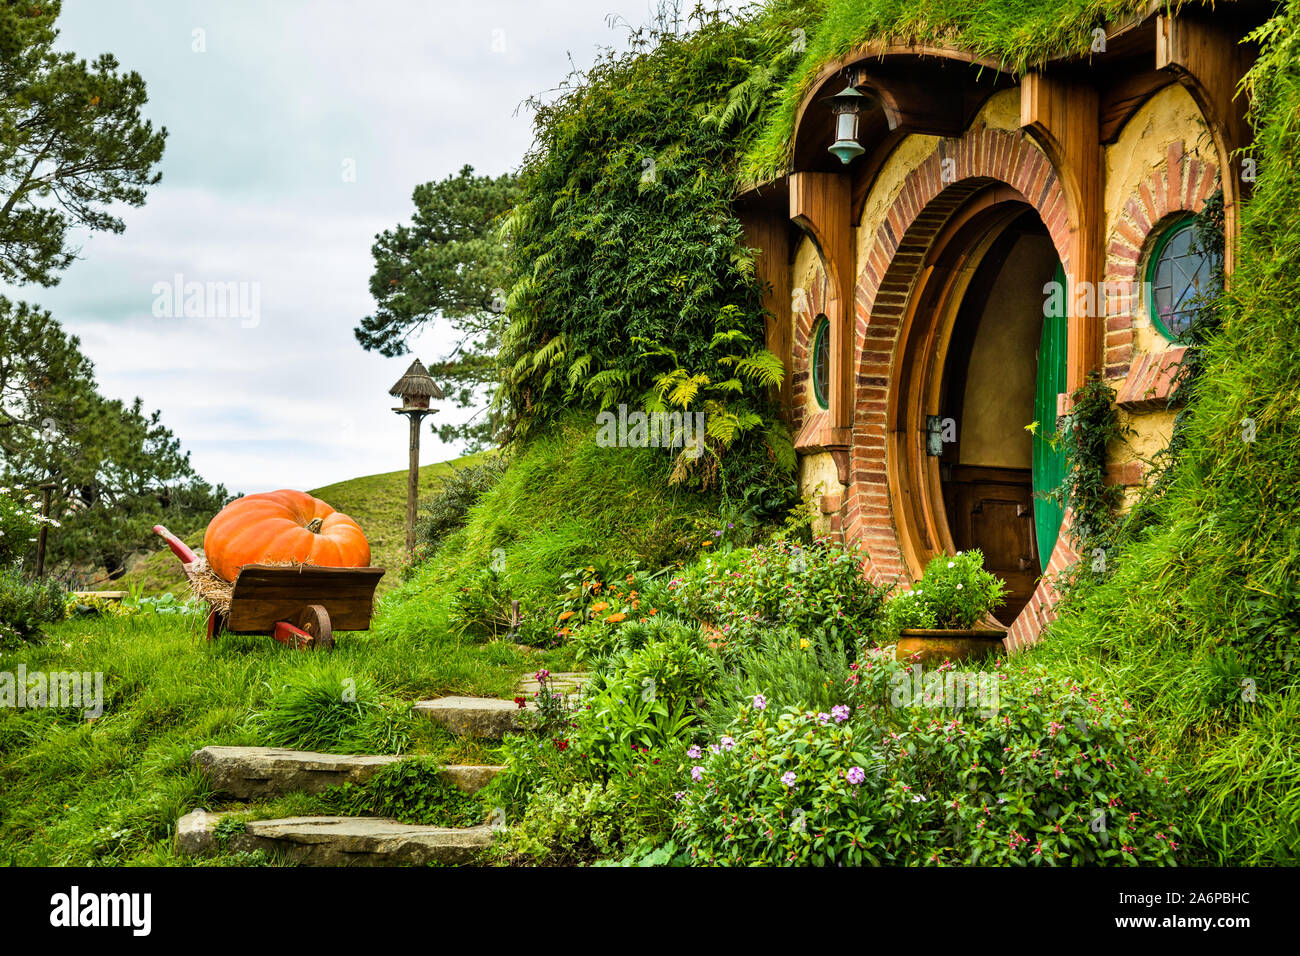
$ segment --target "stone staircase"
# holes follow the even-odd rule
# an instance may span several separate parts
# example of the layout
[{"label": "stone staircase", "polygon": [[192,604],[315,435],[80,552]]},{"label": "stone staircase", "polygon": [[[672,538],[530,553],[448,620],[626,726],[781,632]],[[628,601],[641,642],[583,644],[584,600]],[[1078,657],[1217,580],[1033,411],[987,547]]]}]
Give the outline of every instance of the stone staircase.
[{"label": "stone staircase", "polygon": [[[190,764],[200,768],[211,781],[215,795],[222,799],[247,801],[271,798],[295,792],[318,794],[332,787],[351,783],[361,785],[369,781],[381,768],[408,758],[404,756],[336,755],[267,747],[244,747],[210,746],[194,752]],[[450,765],[441,768],[440,779],[472,795],[484,786],[503,768],[496,766]]]},{"label": "stone staircase", "polygon": [[[263,850],[276,853],[303,866],[464,864],[473,861],[476,853],[490,845],[503,820],[464,829],[407,824],[378,817],[298,817],[250,821],[226,828],[225,841],[218,840],[217,829],[223,820],[239,812],[192,811],[177,822],[176,849],[181,855],[198,856],[216,852],[220,841],[232,852]],[[349,783],[364,785],[380,770],[408,756],[338,755],[269,747],[210,746],[194,752],[190,762],[210,779],[215,796],[223,800],[247,801],[269,799],[297,792],[314,794]],[[522,709],[515,700],[452,696],[416,703],[412,712],[433,720],[455,735],[499,741],[506,733],[527,729],[520,710],[537,710],[532,696],[541,688],[533,674],[526,674],[517,688],[526,705]],[[484,786],[504,767],[452,765],[441,768],[440,779],[472,795]],[[578,694],[585,673],[551,674],[550,684],[557,693]]]},{"label": "stone staircase", "polygon": [[[491,845],[496,825],[461,828],[448,828],[409,824],[378,817],[315,816],[249,821],[229,836],[225,847],[233,852],[262,850],[275,853],[304,866],[373,866],[445,864],[456,865],[472,862],[477,852]],[[178,821],[176,840],[178,853],[197,857],[217,850],[217,825],[231,813],[209,813],[198,809]]]}]

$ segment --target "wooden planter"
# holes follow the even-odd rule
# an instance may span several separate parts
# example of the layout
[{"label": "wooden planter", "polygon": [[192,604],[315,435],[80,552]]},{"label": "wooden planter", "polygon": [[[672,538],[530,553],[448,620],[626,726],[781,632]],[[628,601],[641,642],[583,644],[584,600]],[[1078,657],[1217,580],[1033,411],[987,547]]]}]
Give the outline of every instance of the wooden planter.
[{"label": "wooden planter", "polygon": [[967,629],[905,629],[900,632],[896,648],[896,660],[907,661],[913,653],[920,652],[919,662],[924,665],[938,665],[946,659],[954,662],[974,659],[1003,652],[1003,640],[1007,629],[984,628]]}]

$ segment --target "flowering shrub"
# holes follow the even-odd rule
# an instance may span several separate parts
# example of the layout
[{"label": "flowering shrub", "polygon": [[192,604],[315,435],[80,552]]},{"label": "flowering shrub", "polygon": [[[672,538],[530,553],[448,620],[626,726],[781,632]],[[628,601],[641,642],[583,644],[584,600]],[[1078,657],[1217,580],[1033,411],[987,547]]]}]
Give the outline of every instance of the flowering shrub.
[{"label": "flowering shrub", "polygon": [[887,602],[884,619],[885,640],[891,640],[897,637],[900,630],[910,628],[968,629],[974,627],[989,613],[1002,604],[1005,585],[998,577],[984,570],[982,553],[976,548],[952,556],[938,555],[928,563],[922,576],[910,591],[902,591]]},{"label": "flowering shrub", "polygon": [[996,665],[1000,707],[988,717],[973,709],[922,706],[902,689],[907,673],[891,659],[872,658],[854,668],[849,703],[823,713],[789,709],[775,714],[763,695],[755,695],[728,731],[683,772],[677,836],[697,863],[918,864],[1046,864],[1173,863],[1181,843],[1169,821],[1171,795],[1164,774],[1142,763],[1127,705],[1112,703],[1038,667]]},{"label": "flowering shrub", "polygon": [[[683,744],[640,752],[622,773],[597,781],[583,775],[588,762],[570,750],[561,751],[546,744],[518,737],[507,739],[507,771],[496,778],[489,794],[510,798],[523,781],[543,781],[531,788],[517,824],[509,827],[492,851],[503,861],[555,864],[587,862],[600,857],[617,857],[646,842],[660,839],[669,831],[676,806],[673,797],[673,778],[681,765]],[[518,809],[518,803],[510,799],[511,806]]]},{"label": "flowering shrub", "polygon": [[843,643],[837,634],[826,632],[802,636],[791,627],[770,630],[743,649],[725,669],[716,691],[711,695],[703,717],[704,726],[715,737],[726,732],[740,705],[748,702],[761,692],[776,712],[789,707],[801,710],[829,711],[832,707],[847,701],[852,688],[845,680],[853,673],[842,649]]},{"label": "flowering shrub", "polygon": [[862,574],[863,558],[857,545],[847,548],[829,539],[820,539],[805,547],[779,540],[766,545],[705,558],[671,580],[665,588],[677,615],[712,623],[719,636],[718,644],[733,648],[776,625],[787,625],[803,635],[834,624],[850,657],[871,631],[884,602],[885,589],[872,585]]},{"label": "flowering shrub", "polygon": [[717,684],[719,669],[716,657],[703,650],[698,634],[686,631],[666,640],[649,643],[639,650],[617,655],[589,682],[581,711],[575,720],[574,737],[576,749],[598,765],[621,773],[635,754],[682,739],[695,720],[699,700]]}]

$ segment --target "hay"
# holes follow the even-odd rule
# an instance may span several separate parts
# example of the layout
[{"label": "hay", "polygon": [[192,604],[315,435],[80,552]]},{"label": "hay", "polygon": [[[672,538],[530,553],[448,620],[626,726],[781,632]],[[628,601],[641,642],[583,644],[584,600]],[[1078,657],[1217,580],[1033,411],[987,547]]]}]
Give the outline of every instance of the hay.
[{"label": "hay", "polygon": [[[208,603],[214,610],[223,615],[229,614],[234,588],[234,584],[219,576],[201,556],[194,565],[187,569],[187,576],[191,593],[196,597]],[[258,566],[279,567],[306,567],[310,566],[297,561],[284,561],[282,562],[260,562]]]},{"label": "hay", "polygon": [[221,614],[228,614],[233,593],[233,584],[223,579],[212,570],[204,559],[200,558],[187,574],[191,593],[196,597],[210,604],[213,609]]}]

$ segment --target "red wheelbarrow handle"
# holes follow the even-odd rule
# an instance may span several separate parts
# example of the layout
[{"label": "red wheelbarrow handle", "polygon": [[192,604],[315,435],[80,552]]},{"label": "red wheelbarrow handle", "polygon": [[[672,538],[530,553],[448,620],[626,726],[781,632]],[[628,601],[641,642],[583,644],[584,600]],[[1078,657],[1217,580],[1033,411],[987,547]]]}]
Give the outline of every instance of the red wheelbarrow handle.
[{"label": "red wheelbarrow handle", "polygon": [[182,541],[163,526],[157,524],[152,530],[166,541],[170,549],[180,560],[184,564],[191,564],[198,560],[197,555]]}]

